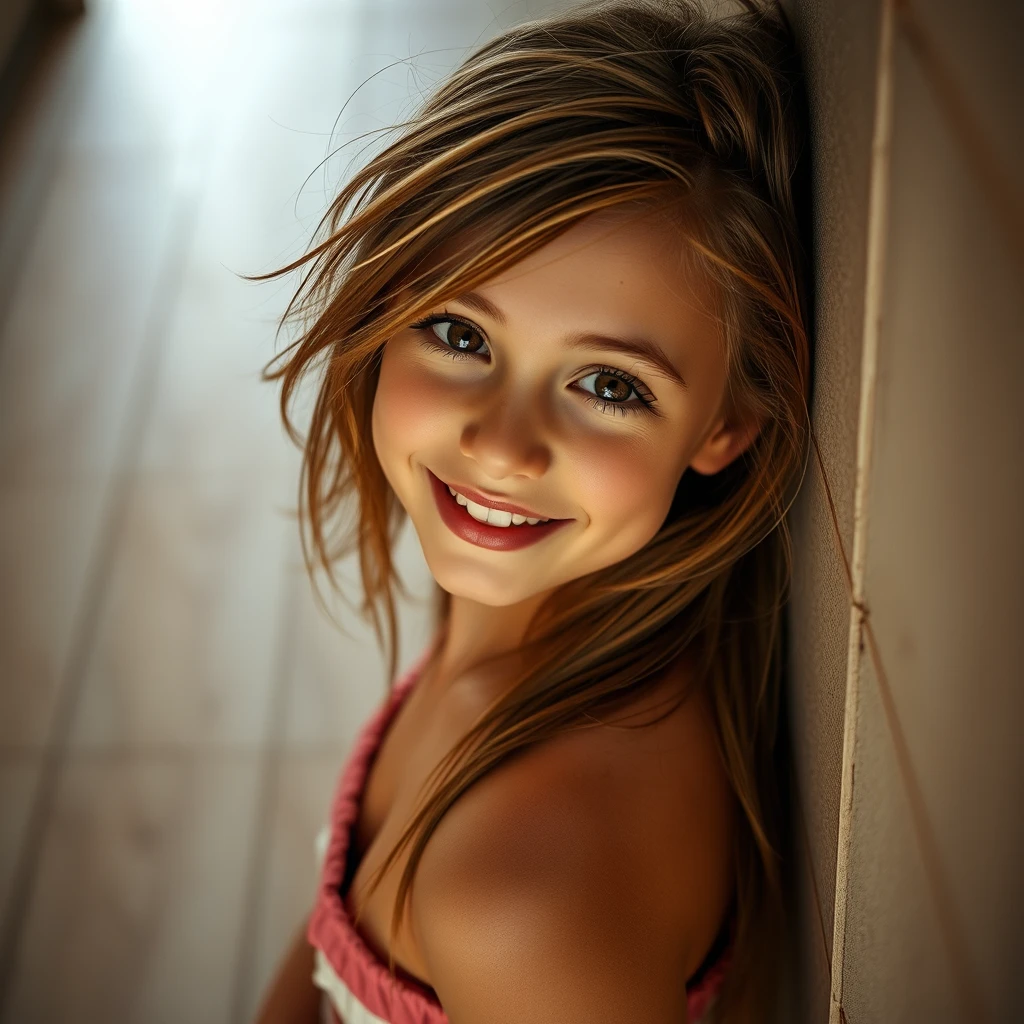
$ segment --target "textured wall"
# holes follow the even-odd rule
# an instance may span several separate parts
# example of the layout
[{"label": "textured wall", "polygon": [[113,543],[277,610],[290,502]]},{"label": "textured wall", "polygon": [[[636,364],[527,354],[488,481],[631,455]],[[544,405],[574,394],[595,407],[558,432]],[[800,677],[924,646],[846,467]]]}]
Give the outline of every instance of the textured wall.
[{"label": "textured wall", "polygon": [[1021,937],[1024,767],[1019,731],[1024,719],[1021,538],[1024,342],[1024,121],[1019,114],[1024,82],[1015,53],[1024,34],[1024,6],[992,0],[967,6],[947,0],[855,4],[795,2],[790,6],[806,56],[813,111],[816,178],[818,316],[815,424],[822,466],[812,465],[795,516],[798,556],[793,609],[794,672],[791,698],[808,862],[803,878],[803,1021],[978,1022],[1016,1020],[1014,977],[1024,959]]},{"label": "textured wall", "polygon": [[816,448],[812,450],[802,490],[793,511],[794,571],[791,627],[794,656],[790,700],[801,813],[796,821],[799,856],[801,1019],[821,1021],[827,1014],[834,908],[834,891],[850,613],[850,563],[852,555],[857,434],[867,242],[867,221],[879,14],[879,0],[851,4],[844,0],[787,4],[803,54],[810,107],[814,186],[815,324],[815,368],[812,403]]}]

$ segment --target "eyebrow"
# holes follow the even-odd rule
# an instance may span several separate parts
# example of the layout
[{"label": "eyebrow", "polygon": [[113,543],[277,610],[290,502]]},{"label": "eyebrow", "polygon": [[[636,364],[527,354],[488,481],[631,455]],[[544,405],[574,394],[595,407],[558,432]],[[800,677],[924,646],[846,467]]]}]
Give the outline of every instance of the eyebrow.
[{"label": "eyebrow", "polygon": [[[667,377],[685,389],[689,386],[660,346],[654,342],[645,338],[621,338],[599,334],[586,332],[570,335],[567,342],[569,348],[600,348],[641,357],[657,368]],[[470,292],[461,296],[456,300],[486,315],[504,327],[507,326],[507,319],[503,312],[488,299],[476,292]]]}]

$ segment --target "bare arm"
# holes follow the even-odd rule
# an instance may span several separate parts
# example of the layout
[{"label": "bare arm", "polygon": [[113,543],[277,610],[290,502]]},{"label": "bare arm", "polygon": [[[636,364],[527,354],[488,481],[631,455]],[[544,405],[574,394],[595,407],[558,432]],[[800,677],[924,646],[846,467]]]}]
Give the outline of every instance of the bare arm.
[{"label": "bare arm", "polygon": [[285,954],[271,983],[265,992],[262,1003],[253,1024],[320,1024],[322,991],[313,984],[314,952],[306,938],[306,922],[304,921]]},{"label": "bare arm", "polygon": [[721,923],[730,897],[731,807],[726,783],[711,785],[717,751],[680,768],[682,783],[667,797],[645,799],[629,774],[616,776],[615,757],[622,761],[620,744],[601,745],[582,733],[559,747],[543,748],[505,769],[491,773],[460,798],[427,844],[412,893],[411,918],[430,980],[452,1024],[636,1024],[685,1024],[690,1010],[685,980],[697,968]]}]

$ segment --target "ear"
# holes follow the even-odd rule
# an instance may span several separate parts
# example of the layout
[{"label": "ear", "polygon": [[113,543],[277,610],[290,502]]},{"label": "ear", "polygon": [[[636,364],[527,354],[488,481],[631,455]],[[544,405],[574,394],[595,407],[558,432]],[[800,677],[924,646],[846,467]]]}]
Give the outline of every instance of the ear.
[{"label": "ear", "polygon": [[754,442],[762,426],[762,419],[751,412],[742,417],[734,416],[723,416],[716,422],[689,464],[692,469],[703,475],[714,475],[730,464]]}]

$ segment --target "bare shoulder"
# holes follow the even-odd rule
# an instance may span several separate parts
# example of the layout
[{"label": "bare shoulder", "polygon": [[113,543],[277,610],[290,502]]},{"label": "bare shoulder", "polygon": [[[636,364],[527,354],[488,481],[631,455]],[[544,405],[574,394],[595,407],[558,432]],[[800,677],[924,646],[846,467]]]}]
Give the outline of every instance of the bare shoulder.
[{"label": "bare shoulder", "polygon": [[710,711],[698,696],[690,699],[662,721],[641,729],[623,729],[620,725],[650,720],[674,683],[669,678],[636,717],[561,736],[512,760],[476,784],[446,815],[426,847],[412,892],[412,925],[432,982],[453,1023],[510,1020],[685,1020],[685,981],[702,961],[721,924],[732,891],[731,852],[735,810],[731,792],[719,758]]}]

